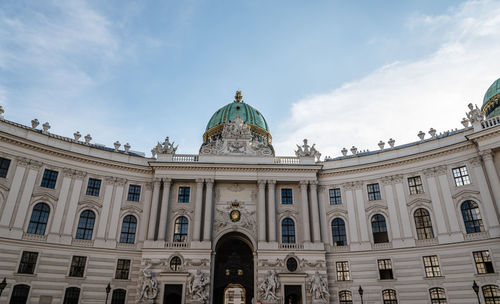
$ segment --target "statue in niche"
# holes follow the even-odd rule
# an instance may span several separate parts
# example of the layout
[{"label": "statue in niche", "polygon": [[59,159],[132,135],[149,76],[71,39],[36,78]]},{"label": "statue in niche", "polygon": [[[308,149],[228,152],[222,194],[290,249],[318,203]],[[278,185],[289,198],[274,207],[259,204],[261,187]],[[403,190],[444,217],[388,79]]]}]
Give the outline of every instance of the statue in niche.
[{"label": "statue in niche", "polygon": [[153,276],[151,269],[153,264],[149,261],[147,261],[145,266],[142,272],[142,277],[140,285],[141,285],[140,292],[139,303],[140,303],[146,300],[152,300],[156,298],[158,294],[159,290],[157,280]]},{"label": "statue in niche", "polygon": [[310,291],[312,295],[313,300],[316,302],[327,303],[329,299],[330,295],[328,291],[328,285],[326,279],[325,279],[320,275],[318,271],[317,271],[310,277],[309,281],[310,287]]},{"label": "statue in niche", "polygon": [[264,280],[259,284],[258,288],[261,294],[261,299],[265,301],[277,301],[280,299],[277,295],[278,290],[280,286],[280,284],[277,278],[277,276],[276,271],[272,270],[274,271],[268,271],[266,276]]},{"label": "statue in niche", "polygon": [[188,285],[188,290],[189,294],[193,300],[201,301],[199,302],[203,303],[207,303],[209,298],[209,289],[208,291],[209,280],[205,273],[202,272],[198,269],[195,275],[190,274],[190,281]]}]

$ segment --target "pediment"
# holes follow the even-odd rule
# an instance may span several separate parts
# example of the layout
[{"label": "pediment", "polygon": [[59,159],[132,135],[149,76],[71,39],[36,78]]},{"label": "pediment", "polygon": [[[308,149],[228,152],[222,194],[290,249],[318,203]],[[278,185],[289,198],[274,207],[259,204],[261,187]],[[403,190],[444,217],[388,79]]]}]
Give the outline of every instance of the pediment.
[{"label": "pediment", "polygon": [[142,209],[137,206],[130,204],[128,205],[126,205],[121,208],[121,211],[131,211],[137,213],[142,213]]},{"label": "pediment", "polygon": [[102,204],[96,201],[88,199],[85,199],[81,201],[80,200],[78,204],[81,205],[89,205],[99,209],[102,207]]},{"label": "pediment", "polygon": [[375,209],[378,209],[387,210],[387,206],[380,204],[375,203],[375,204],[370,205],[369,207],[365,208],[365,212],[369,213],[371,211]]},{"label": "pediment", "polygon": [[343,209],[334,209],[329,211],[328,210],[327,215],[338,214],[344,214],[346,215],[348,213],[347,210]]},{"label": "pediment", "polygon": [[411,207],[412,206],[416,204],[431,204],[432,202],[431,200],[423,198],[416,198],[407,203],[407,206]]},{"label": "pediment", "polygon": [[479,191],[467,189],[465,189],[451,196],[455,199],[459,197],[465,196],[474,197],[480,193]]},{"label": "pediment", "polygon": [[45,192],[39,192],[41,193],[37,193],[32,196],[32,200],[34,201],[39,200],[44,200],[53,202],[58,201],[58,198],[51,193]]}]

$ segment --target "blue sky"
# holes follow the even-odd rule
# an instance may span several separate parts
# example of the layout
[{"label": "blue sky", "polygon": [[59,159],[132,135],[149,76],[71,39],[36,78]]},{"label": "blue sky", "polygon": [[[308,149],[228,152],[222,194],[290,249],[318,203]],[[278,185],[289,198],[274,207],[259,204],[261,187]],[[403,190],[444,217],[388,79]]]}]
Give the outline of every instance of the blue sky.
[{"label": "blue sky", "polygon": [[337,156],[342,147],[376,150],[378,141],[394,137],[397,145],[417,140],[417,132],[433,127],[440,131],[459,127],[468,102],[481,104],[483,94],[491,83],[500,76],[500,2],[495,1],[240,1],[21,1],[0,1],[0,104],[4,106],[6,119],[29,125],[32,118],[50,122],[54,133],[71,137],[74,131],[92,135],[94,142],[112,146],[113,141],[130,142],[132,149],[148,153],[157,141],[168,135],[179,144],[179,153],[197,153],[206,124],[217,109],[233,100],[235,90],[242,90],[245,101],[262,112],[270,125],[277,154],[292,155],[295,144],[308,137],[324,155]]}]

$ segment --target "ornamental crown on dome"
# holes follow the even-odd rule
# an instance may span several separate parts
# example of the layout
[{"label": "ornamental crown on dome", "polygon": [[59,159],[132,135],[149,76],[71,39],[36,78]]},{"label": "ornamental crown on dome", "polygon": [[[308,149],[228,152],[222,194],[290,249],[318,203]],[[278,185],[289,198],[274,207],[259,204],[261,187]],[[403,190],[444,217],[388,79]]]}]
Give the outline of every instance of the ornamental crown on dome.
[{"label": "ornamental crown on dome", "polygon": [[242,94],[240,90],[237,90],[235,96],[235,102],[241,102],[243,98]]}]

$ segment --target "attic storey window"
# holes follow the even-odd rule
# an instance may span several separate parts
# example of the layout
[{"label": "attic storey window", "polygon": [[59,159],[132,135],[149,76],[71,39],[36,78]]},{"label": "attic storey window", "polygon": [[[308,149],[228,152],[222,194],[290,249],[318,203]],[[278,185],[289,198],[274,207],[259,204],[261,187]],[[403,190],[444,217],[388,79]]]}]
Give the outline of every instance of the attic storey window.
[{"label": "attic storey window", "polygon": [[179,187],[178,198],[178,202],[181,203],[189,203],[190,195],[190,187]]},{"label": "attic storey window", "polygon": [[380,200],[381,198],[380,190],[378,182],[374,184],[368,184],[367,187],[368,193],[368,197],[369,201]]},{"label": "attic storey window", "polygon": [[55,188],[55,185],[57,180],[58,172],[53,170],[45,169],[42,180],[41,185],[41,187],[53,189]]},{"label": "attic storey window", "polygon": [[97,196],[98,197],[100,192],[101,180],[92,178],[89,178],[88,183],[87,189],[86,191],[86,195],[95,196]]},{"label": "attic storey window", "polygon": [[10,161],[9,159],[1,158],[0,156],[0,176],[1,178],[5,178],[7,175],[8,170],[10,165]]}]

